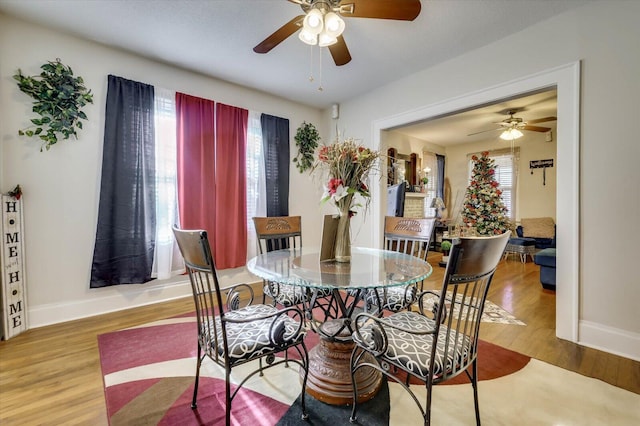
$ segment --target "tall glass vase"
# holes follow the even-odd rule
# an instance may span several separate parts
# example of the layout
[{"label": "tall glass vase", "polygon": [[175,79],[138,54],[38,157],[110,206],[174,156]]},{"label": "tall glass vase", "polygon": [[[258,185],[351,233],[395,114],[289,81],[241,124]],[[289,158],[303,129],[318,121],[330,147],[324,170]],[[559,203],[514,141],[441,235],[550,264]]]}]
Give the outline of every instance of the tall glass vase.
[{"label": "tall glass vase", "polygon": [[334,249],[334,254],[336,262],[346,263],[350,262],[351,256],[350,214],[349,213],[351,202],[353,195],[349,195],[343,199],[339,207],[340,213],[337,230]]}]

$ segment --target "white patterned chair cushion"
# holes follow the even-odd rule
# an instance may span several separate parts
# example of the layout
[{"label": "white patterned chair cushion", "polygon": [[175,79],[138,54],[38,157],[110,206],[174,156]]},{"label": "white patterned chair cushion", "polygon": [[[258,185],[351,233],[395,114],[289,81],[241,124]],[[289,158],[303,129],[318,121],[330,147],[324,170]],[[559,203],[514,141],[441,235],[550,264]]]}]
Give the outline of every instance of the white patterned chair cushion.
[{"label": "white patterned chair cushion", "polygon": [[[386,351],[381,357],[401,367],[425,381],[429,373],[429,368],[433,335],[416,335],[390,327],[384,327],[388,340],[388,345]],[[453,345],[455,331],[452,331],[449,353],[445,353],[445,337],[449,331],[443,324],[440,330],[434,366],[433,377],[439,377],[446,371],[450,371],[471,353],[469,339],[462,334],[458,334],[458,344]],[[415,312],[400,312],[383,319],[386,322],[409,330],[422,331],[432,330],[436,327],[433,320]],[[355,343],[364,347],[372,347],[374,339],[372,329],[377,326],[368,324],[360,328],[360,337],[357,332],[353,334]],[[460,349],[454,352],[451,348],[455,347]]]},{"label": "white patterned chair cushion", "polygon": [[306,288],[303,287],[276,283],[272,282],[266,282],[263,288],[263,292],[278,303],[286,307],[297,305],[307,301],[307,295]]},{"label": "white patterned chair cushion", "polygon": [[[270,337],[270,333],[279,327],[270,328],[273,321],[280,321],[284,323],[284,338],[288,344],[299,343],[304,339],[306,332],[303,327],[296,333],[300,325],[299,322],[284,314],[263,319],[242,323],[226,322],[226,327],[229,357],[232,363],[241,360],[259,357],[266,353],[276,350],[279,347],[272,343],[272,338],[278,341],[274,335]],[[250,305],[239,309],[226,312],[224,318],[237,320],[255,318],[273,314],[278,312],[277,308],[267,305],[257,304],[259,305]],[[216,330],[218,346],[214,348],[212,343],[213,348],[220,356],[224,356],[222,331],[220,326]],[[219,316],[216,320],[218,325],[220,325]],[[214,324],[209,324],[211,330]]]},{"label": "white patterned chair cushion", "polygon": [[378,298],[375,293],[377,291],[380,301],[382,301],[382,309],[397,312],[405,309],[414,302],[417,294],[415,286],[410,286],[408,287],[403,286],[399,287],[390,287],[386,289],[376,289],[367,291],[365,298],[365,302],[369,305],[378,306]]},{"label": "white patterned chair cushion", "polygon": [[[266,282],[263,288],[263,292],[278,303],[286,307],[297,305],[310,301],[310,295],[307,288],[299,286],[270,282]],[[318,291],[318,297],[325,297],[331,295],[331,290],[322,289]]]}]

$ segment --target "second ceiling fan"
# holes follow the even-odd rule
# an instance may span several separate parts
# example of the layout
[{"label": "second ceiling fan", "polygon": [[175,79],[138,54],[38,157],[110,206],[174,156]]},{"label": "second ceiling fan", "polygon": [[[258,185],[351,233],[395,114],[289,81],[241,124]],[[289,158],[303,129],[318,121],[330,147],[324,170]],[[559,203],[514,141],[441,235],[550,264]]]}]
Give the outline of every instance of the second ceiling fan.
[{"label": "second ceiling fan", "polygon": [[526,121],[519,117],[514,117],[518,110],[507,110],[506,113],[509,117],[497,123],[500,127],[468,134],[468,136],[471,136],[487,132],[502,130],[503,132],[499,137],[506,140],[511,140],[516,139],[522,136],[522,130],[546,133],[552,129],[548,127],[537,126],[531,125],[534,124],[558,120],[557,118],[552,116]]},{"label": "second ceiling fan", "polygon": [[352,58],[342,35],[345,25],[341,18],[371,18],[412,21],[419,15],[421,8],[420,0],[287,0],[290,2],[300,5],[305,15],[298,15],[282,26],[253,48],[254,52],[263,54],[268,52],[297,31],[301,30],[299,37],[303,42],[313,45],[317,44],[323,47],[328,47],[335,64],[339,66],[347,64]]}]

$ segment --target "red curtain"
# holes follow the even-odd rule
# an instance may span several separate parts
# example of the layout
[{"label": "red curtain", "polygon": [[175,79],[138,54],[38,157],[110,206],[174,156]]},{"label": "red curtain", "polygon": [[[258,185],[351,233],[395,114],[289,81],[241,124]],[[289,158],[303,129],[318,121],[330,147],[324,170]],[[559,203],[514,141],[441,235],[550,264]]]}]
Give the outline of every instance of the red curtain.
[{"label": "red curtain", "polygon": [[210,239],[214,239],[215,221],[215,137],[214,133],[215,113],[215,105],[213,101],[176,92],[177,170],[178,200],[180,220],[182,229],[203,229],[207,231]]},{"label": "red curtain", "polygon": [[246,261],[247,232],[246,227],[246,193],[245,150],[248,114],[247,110],[222,104],[216,104],[212,101],[176,92],[178,184],[178,196],[181,226],[185,229],[204,229],[208,231],[212,250],[217,270],[243,266]]},{"label": "red curtain", "polygon": [[216,238],[213,250],[217,266],[222,269],[243,266],[246,262],[247,245],[246,188],[246,155],[245,151],[247,134],[248,110],[217,103],[216,108],[216,152],[217,158],[215,175],[218,189],[215,193],[215,211],[216,223],[215,232]]}]

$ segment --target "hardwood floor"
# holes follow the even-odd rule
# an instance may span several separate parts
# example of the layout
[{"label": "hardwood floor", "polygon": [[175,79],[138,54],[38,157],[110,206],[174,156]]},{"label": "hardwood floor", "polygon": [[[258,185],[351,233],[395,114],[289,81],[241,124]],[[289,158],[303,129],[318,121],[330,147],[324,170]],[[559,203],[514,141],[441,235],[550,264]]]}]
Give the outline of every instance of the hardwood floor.
[{"label": "hardwood floor", "polygon": [[[187,298],[30,330],[7,341],[0,342],[0,425],[58,425],[63,424],[106,425],[107,421],[97,342],[97,335],[192,311],[192,298]],[[573,344],[555,337],[555,294],[540,287],[538,276],[538,267],[531,262],[523,264],[514,256],[500,264],[489,294],[489,299],[512,313],[528,325],[524,326],[483,323],[481,332],[482,339],[581,374],[599,379],[630,391],[640,394],[640,362],[635,361]],[[444,269],[437,266],[440,254],[436,253],[429,257],[435,271],[426,284],[432,288],[439,288]]]}]

